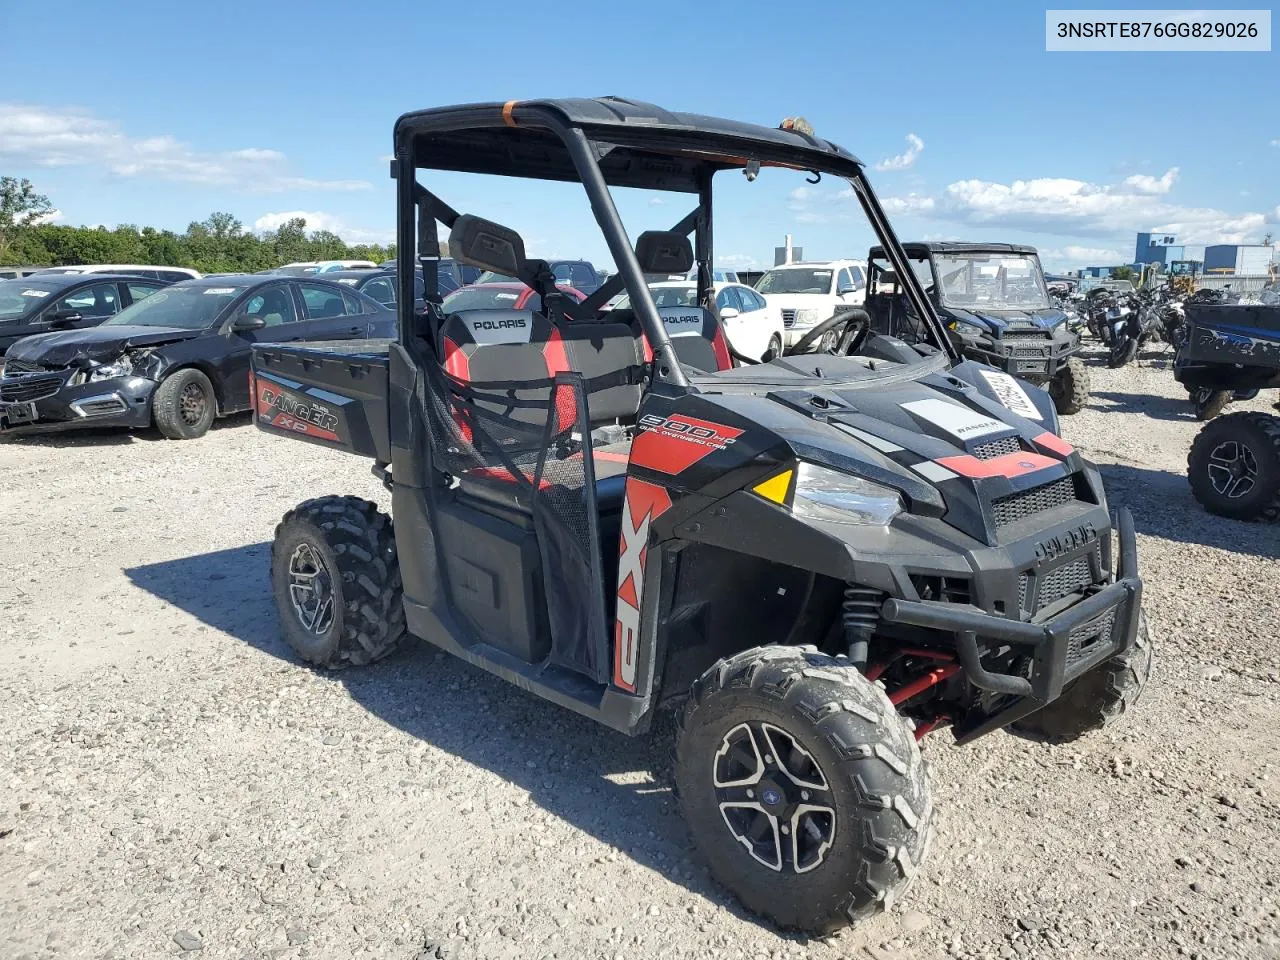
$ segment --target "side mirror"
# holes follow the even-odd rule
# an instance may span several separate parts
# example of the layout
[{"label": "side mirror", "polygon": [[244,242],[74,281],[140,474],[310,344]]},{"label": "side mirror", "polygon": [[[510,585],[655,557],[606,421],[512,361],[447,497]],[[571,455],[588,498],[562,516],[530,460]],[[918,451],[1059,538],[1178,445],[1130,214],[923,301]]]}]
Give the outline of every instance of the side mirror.
[{"label": "side mirror", "polygon": [[261,329],[266,326],[266,322],[264,318],[260,316],[248,315],[242,315],[235,320],[232,329],[235,332],[247,332]]},{"label": "side mirror", "polygon": [[722,320],[727,320],[739,317],[741,312],[736,308],[730,307],[726,307],[720,311],[720,316]]},{"label": "side mirror", "polygon": [[82,315],[76,310],[60,310],[49,314],[47,319],[52,325],[57,326],[63,325],[78,321],[82,319]]}]

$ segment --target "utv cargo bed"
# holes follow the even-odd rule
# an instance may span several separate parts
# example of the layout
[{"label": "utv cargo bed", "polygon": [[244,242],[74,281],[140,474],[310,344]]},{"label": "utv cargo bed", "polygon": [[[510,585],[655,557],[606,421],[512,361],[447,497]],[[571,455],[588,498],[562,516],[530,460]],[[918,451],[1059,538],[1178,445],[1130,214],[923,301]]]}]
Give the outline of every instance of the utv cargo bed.
[{"label": "utv cargo bed", "polygon": [[388,432],[388,352],[392,340],[342,340],[253,346],[251,374],[255,421],[263,431],[282,434],[372,458],[384,464],[391,460]]}]

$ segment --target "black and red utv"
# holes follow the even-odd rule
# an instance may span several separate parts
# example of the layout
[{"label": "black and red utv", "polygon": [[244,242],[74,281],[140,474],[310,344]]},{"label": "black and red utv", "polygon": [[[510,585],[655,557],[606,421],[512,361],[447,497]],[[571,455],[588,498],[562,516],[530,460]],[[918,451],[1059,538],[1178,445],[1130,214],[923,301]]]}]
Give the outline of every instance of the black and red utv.
[{"label": "black and red utv", "polygon": [[[658,708],[682,702],[674,781],[692,836],[718,878],[748,906],[785,927],[827,932],[892,905],[916,873],[929,843],[932,803],[917,739],[945,724],[962,744],[1000,728],[1059,743],[1101,727],[1133,704],[1151,667],[1132,520],[1109,511],[1098,472],[1060,437],[1049,395],[956,355],[855,157],[794,122],[772,129],[607,98],[460,105],[404,115],[395,126],[400,302],[398,338],[390,342],[265,346],[254,352],[256,419],[261,428],[365,455],[391,492],[393,520],[364,499],[336,495],[303,503],[276,530],[271,577],[286,637],[301,658],[325,668],[370,663],[411,633],[531,692],[631,735],[646,732]],[[734,355],[714,310],[712,200],[716,174],[837,179],[851,187],[926,334],[914,344],[865,328],[839,354],[800,354],[753,365]],[[566,296],[513,230],[452,208],[416,178],[425,169],[581,183],[618,272],[582,302]],[[524,309],[442,310],[434,278],[442,223],[454,260],[518,278],[536,292]],[[620,186],[689,195],[694,208],[670,230],[626,234],[610,190]],[[644,275],[682,274],[696,266],[699,307],[656,308]],[[414,310],[413,278],[421,268],[428,307]],[[601,310],[625,290],[632,310]]]}]

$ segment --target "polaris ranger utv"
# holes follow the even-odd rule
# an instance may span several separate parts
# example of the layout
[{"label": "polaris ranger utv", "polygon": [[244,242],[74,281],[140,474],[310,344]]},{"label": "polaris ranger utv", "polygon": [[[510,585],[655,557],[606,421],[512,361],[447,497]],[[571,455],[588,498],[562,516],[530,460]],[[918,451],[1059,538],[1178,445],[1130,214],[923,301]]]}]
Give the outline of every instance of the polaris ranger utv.
[{"label": "polaris ranger utv", "polygon": [[[1070,327],[1068,313],[1051,303],[1036,248],[1012,244],[953,242],[910,242],[902,244],[910,263],[933,306],[964,355],[1047,389],[1060,415],[1079,413],[1089,398],[1090,386],[1087,367],[1078,355],[1082,346],[1079,333]],[[866,308],[875,330],[910,339],[920,337],[920,322],[913,316],[894,267],[880,246],[869,253],[869,281]]]},{"label": "polaris ranger utv", "polygon": [[[394,342],[266,346],[253,357],[258,426],[367,457],[391,493],[393,520],[364,499],[332,495],[292,509],[277,529],[270,574],[286,638],[301,658],[326,668],[371,662],[412,634],[539,696],[629,734],[645,733],[659,707],[683,704],[673,780],[693,838],[717,877],[751,909],[788,928],[827,932],[891,906],[917,872],[929,844],[932,802],[917,739],[945,724],[962,744],[1005,727],[1041,740],[1068,742],[1113,720],[1137,698],[1151,665],[1132,521],[1122,509],[1113,522],[1097,471],[1060,437],[1048,395],[956,354],[855,157],[794,121],[772,129],[610,98],[520,101],[447,107],[403,115],[395,125],[393,170],[398,189],[399,331]],[[916,345],[864,328],[845,356],[807,355],[736,366],[714,306],[712,196],[716,174],[758,176],[835,177],[852,187],[925,334]],[[582,303],[557,292],[554,276],[511,229],[454,209],[416,178],[425,169],[581,183],[618,272]],[[538,293],[537,308],[445,311],[433,289],[440,223],[457,261],[519,278]],[[670,230],[647,230],[630,242],[610,191],[623,186],[691,196],[694,208]],[[696,269],[699,306],[656,308],[644,277]],[[429,307],[415,312],[412,279],[421,266]],[[631,309],[600,310],[625,290]]]}]

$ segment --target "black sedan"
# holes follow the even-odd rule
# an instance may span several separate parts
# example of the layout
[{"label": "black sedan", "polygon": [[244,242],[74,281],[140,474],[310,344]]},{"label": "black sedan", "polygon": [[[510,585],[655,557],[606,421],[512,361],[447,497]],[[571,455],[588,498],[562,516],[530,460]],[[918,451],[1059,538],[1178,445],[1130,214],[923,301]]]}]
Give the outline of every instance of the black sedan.
[{"label": "black sedan", "polygon": [[0,355],[4,355],[12,344],[22,338],[47,331],[95,326],[115,315],[122,309],[169,285],[166,281],[119,275],[93,274],[39,274],[0,281]]},{"label": "black sedan", "polygon": [[171,440],[203,436],[216,417],[250,409],[249,359],[252,343],[394,337],[396,315],[365,295],[327,280],[253,275],[184,281],[168,287],[93,328],[40,334],[12,345],[0,387],[0,434],[38,432],[93,426],[145,428],[153,423]]}]

